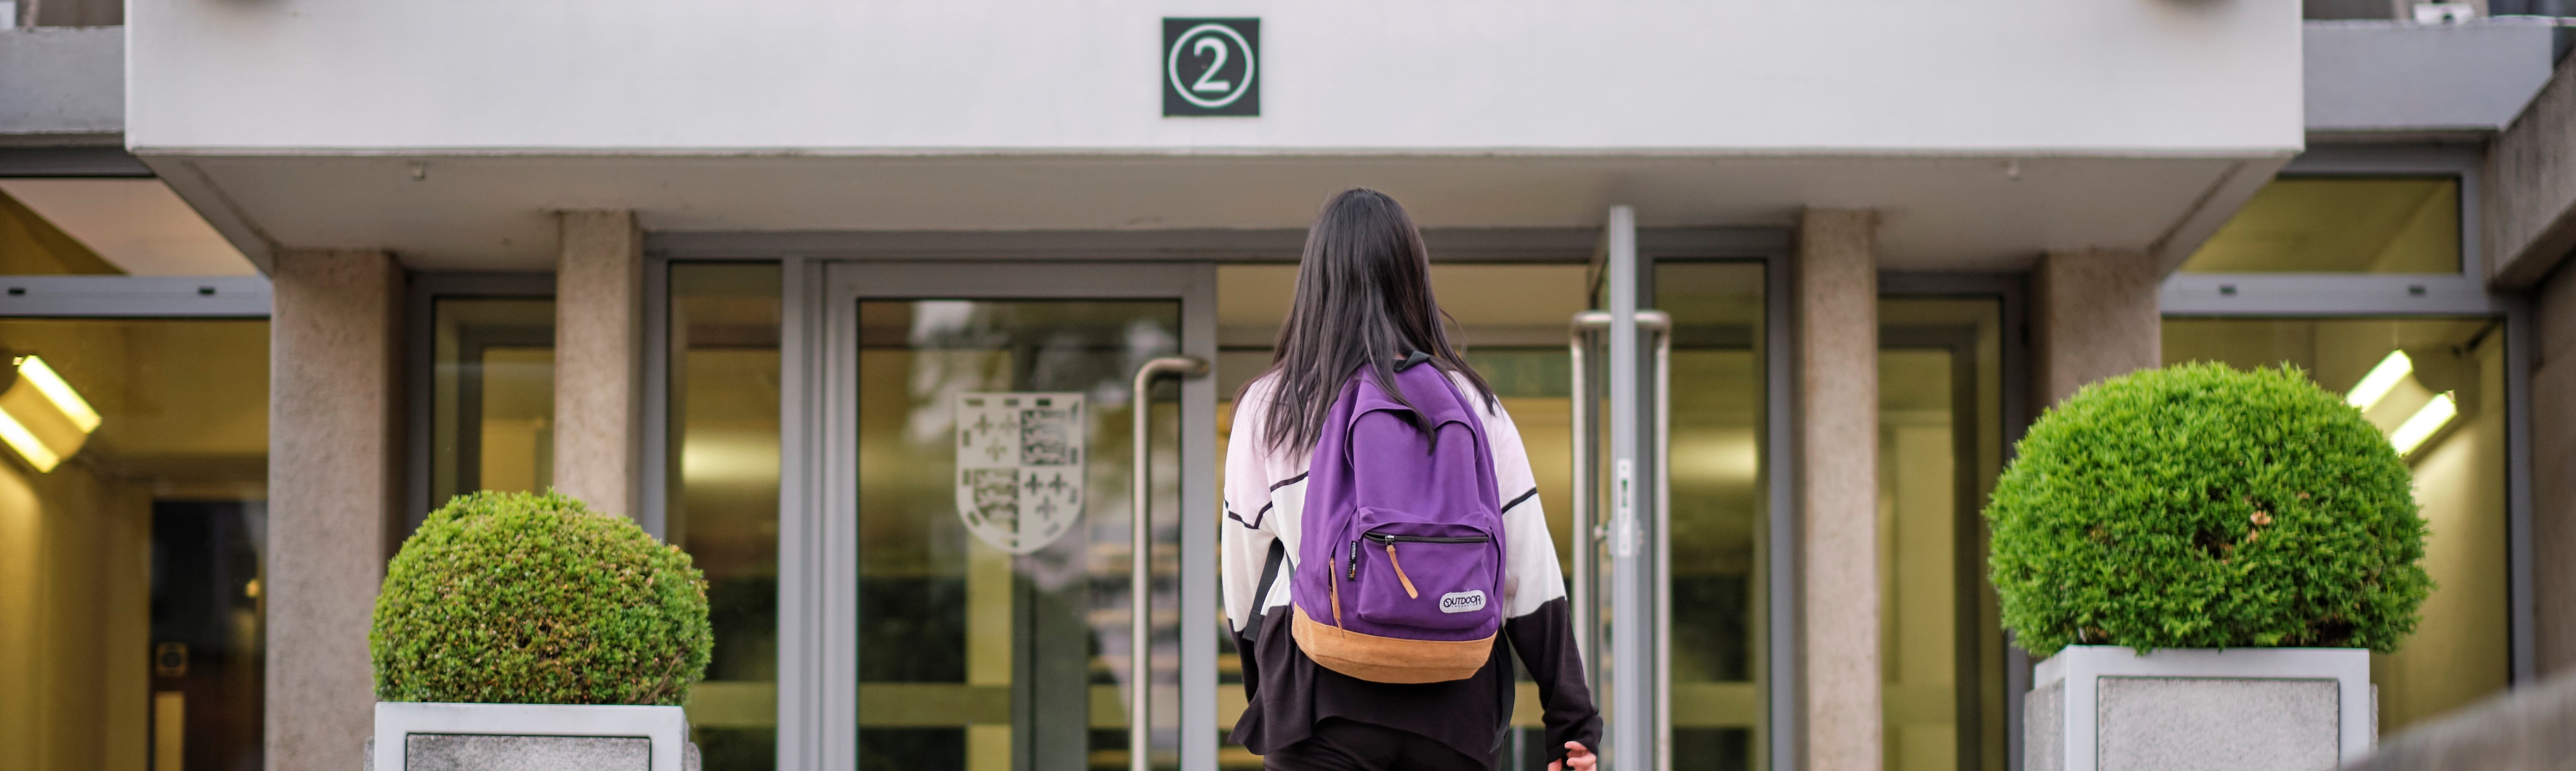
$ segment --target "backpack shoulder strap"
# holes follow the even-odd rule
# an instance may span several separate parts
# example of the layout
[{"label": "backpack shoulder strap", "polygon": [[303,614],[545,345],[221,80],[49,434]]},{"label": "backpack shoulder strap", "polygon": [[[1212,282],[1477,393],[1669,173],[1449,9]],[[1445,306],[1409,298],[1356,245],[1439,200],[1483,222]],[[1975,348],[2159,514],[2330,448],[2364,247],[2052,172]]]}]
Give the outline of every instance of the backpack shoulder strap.
[{"label": "backpack shoulder strap", "polygon": [[1255,609],[1252,615],[1256,617],[1267,611],[1266,601],[1273,589],[1286,557],[1284,542],[1275,538],[1268,552],[1265,565],[1254,596]]},{"label": "backpack shoulder strap", "polygon": [[[1267,601],[1280,575],[1282,567],[1286,560],[1286,551],[1283,541],[1274,538],[1269,550],[1262,573],[1251,601],[1255,605],[1248,615],[1246,629],[1236,631],[1240,637],[1249,640],[1257,636],[1264,625],[1264,618],[1268,610]],[[1247,646],[1244,650],[1248,657],[1248,643],[1241,643]]]}]

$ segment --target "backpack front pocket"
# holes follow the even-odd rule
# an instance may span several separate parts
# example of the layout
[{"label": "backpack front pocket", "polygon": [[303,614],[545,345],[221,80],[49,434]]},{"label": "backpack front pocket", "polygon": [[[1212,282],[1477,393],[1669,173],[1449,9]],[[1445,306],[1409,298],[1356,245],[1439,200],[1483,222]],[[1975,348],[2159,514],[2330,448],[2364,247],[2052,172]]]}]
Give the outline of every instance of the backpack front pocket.
[{"label": "backpack front pocket", "polygon": [[1433,630],[1473,629],[1487,625],[1498,616],[1500,597],[1491,596],[1497,586],[1500,556],[1492,535],[1462,524],[1394,522],[1375,527],[1352,540],[1348,548],[1353,555],[1345,569],[1357,594],[1357,617],[1369,623]]}]

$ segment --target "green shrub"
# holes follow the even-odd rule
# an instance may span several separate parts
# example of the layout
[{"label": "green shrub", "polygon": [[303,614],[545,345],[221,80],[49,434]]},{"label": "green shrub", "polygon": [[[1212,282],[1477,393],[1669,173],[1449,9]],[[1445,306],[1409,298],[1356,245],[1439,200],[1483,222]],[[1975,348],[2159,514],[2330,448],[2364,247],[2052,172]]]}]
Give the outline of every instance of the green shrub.
[{"label": "green shrub", "polygon": [[568,495],[482,492],[459,497],[429,516],[392,562],[375,608],[370,643],[378,698],[387,701],[562,704],[681,705],[709,662],[711,644],[705,582],[685,552],[656,541],[624,517],[596,512]]},{"label": "green shrub", "polygon": [[2088,386],[2033,424],[1984,512],[1993,532],[1991,577],[2001,597],[2003,622],[2034,655],[2047,656],[2070,644],[2122,645],[2135,648],[2354,647],[2390,652],[2412,631],[2432,582],[2420,565],[2427,530],[2411,494],[2410,474],[2387,440],[2356,410],[2291,368],[2239,371],[2215,364],[2190,364],[2140,372]]}]

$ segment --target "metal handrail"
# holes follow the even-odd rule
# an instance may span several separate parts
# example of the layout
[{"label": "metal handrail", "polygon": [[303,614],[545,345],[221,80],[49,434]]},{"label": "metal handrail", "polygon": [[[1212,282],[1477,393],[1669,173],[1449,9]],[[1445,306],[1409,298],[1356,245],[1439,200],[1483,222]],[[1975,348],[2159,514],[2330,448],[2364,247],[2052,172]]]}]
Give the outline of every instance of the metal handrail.
[{"label": "metal handrail", "polygon": [[1134,376],[1130,406],[1132,415],[1133,478],[1131,524],[1130,609],[1131,613],[1129,723],[1130,771],[1151,771],[1150,756],[1150,557],[1150,389],[1154,380],[1163,375],[1193,377],[1207,374],[1208,363],[1195,357],[1160,357],[1144,363]]}]

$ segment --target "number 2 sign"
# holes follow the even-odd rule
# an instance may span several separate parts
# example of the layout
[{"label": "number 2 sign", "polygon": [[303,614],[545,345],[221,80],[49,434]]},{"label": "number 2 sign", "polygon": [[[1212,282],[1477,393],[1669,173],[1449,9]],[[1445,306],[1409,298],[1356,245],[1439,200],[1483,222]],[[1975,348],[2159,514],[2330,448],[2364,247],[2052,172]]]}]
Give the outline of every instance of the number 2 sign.
[{"label": "number 2 sign", "polygon": [[1164,116],[1259,116],[1259,20],[1255,18],[1163,18],[1162,88]]}]

